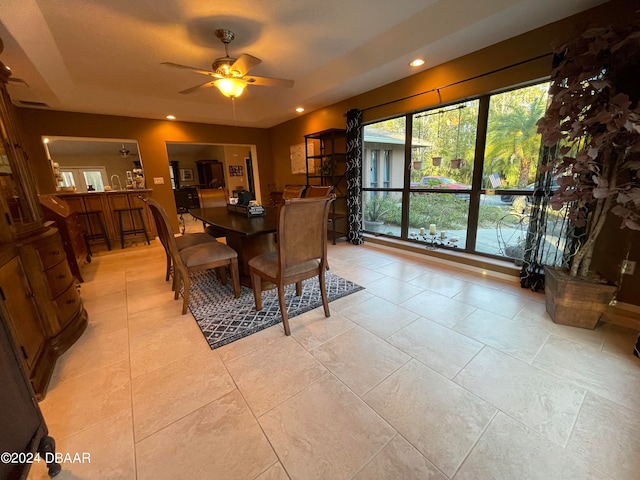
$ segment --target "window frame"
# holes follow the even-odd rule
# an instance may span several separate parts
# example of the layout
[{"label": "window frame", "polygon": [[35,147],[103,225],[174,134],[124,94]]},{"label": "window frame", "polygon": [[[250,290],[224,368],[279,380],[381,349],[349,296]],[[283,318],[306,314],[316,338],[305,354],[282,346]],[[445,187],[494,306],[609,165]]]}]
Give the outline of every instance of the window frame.
[{"label": "window frame", "polygon": [[[465,194],[469,196],[469,203],[465,246],[459,250],[476,255],[500,259],[508,259],[509,257],[478,251],[476,246],[482,195],[507,194],[516,196],[531,195],[531,191],[518,189],[497,189],[485,188],[483,181],[485,150],[487,139],[488,122],[490,110],[490,100],[493,96],[550,82],[549,78],[542,78],[483,94],[446,103],[431,106],[427,108],[408,112],[388,118],[372,120],[362,124],[363,152],[365,145],[364,128],[384,121],[404,118],[406,131],[405,148],[405,170],[403,188],[378,187],[378,181],[375,187],[365,187],[363,174],[361,181],[363,198],[376,192],[384,192],[383,195],[387,195],[391,192],[397,192],[401,194],[402,202],[402,218],[399,236],[392,236],[405,241],[424,244],[408,237],[409,229],[408,225],[410,197],[412,193],[452,194],[456,195]],[[407,172],[411,172],[411,144],[412,138],[413,124],[412,120],[414,115],[426,112],[433,111],[475,100],[479,101],[471,185],[471,190],[450,190],[426,189],[417,191],[410,187],[410,176]],[[539,165],[542,157],[538,157],[538,167]],[[388,235],[375,233],[386,237]],[[441,248],[450,248],[445,245]]]}]

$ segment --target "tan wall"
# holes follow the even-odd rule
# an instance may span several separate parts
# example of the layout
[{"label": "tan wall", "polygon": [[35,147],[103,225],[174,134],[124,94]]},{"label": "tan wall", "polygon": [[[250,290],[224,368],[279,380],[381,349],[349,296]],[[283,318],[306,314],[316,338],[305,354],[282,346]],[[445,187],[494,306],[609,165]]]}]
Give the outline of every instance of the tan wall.
[{"label": "tan wall", "polygon": [[[152,196],[166,208],[172,219],[176,218],[176,209],[169,174],[169,161],[165,142],[177,142],[255,145],[263,191],[267,191],[267,184],[273,182],[274,172],[267,129],[258,129],[134,118],[17,108],[17,117],[32,169],[40,193],[55,193],[55,188],[52,173],[41,140],[42,136],[61,136],[107,138],[127,138],[137,140],[144,168],[147,187],[153,189]],[[162,177],[165,185],[154,185],[154,177]],[[178,231],[177,219],[173,228]]]},{"label": "tan wall", "polygon": [[[330,128],[346,128],[344,115],[349,109],[358,108],[364,111],[363,121],[367,123],[464,99],[548,77],[550,73],[552,44],[569,38],[578,32],[591,27],[631,21],[632,2],[628,1],[612,1],[590,10],[521,35],[404,79],[327,107],[271,128],[270,133],[276,180],[279,185],[290,183],[304,183],[304,176],[291,174],[288,158],[290,146],[304,142],[304,135]],[[594,263],[610,281],[617,281],[617,270],[623,257],[616,221],[612,221],[597,250],[599,258]],[[630,239],[632,253],[630,259],[639,261],[637,273],[633,276],[625,275],[619,295],[620,301],[640,306],[640,246],[637,232],[626,232]],[[452,85],[437,92],[421,94],[448,85]],[[406,97],[413,97],[406,100],[394,102]],[[378,108],[372,107],[393,102]],[[519,65],[512,68],[504,68],[511,65]]]}]

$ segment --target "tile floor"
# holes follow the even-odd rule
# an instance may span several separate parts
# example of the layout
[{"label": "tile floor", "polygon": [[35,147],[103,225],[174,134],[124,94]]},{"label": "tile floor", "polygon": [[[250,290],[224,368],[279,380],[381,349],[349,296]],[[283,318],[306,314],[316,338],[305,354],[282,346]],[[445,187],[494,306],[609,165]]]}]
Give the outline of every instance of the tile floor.
[{"label": "tile floor", "polygon": [[[638,332],[604,323],[594,332],[556,325],[545,314],[543,296],[517,288],[516,284],[367,245],[357,247],[343,242],[329,248],[331,271],[365,286],[365,290],[331,303],[331,318],[316,310],[291,319],[292,337],[285,337],[280,324],[212,352],[190,314],[183,316],[164,278],[164,255],[156,239],[151,246],[131,247],[95,257],[87,269],[81,292],[91,319],[87,331],[57,364],[42,410],[60,453],[90,452],[91,463],[64,464],[59,479],[272,479],[422,479],[580,479],[640,479],[640,361],[630,354]],[[33,465],[29,479],[47,478],[43,465]]]}]

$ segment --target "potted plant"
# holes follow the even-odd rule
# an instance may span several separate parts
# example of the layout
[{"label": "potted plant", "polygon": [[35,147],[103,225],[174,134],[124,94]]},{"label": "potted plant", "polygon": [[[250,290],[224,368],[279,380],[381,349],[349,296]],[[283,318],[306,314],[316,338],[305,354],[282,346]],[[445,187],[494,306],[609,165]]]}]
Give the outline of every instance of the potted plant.
[{"label": "potted plant", "polygon": [[365,230],[376,233],[381,233],[384,225],[385,216],[389,213],[390,209],[386,198],[380,195],[374,195],[373,197],[365,201],[363,210],[364,226]]},{"label": "potted plant", "polygon": [[598,282],[590,268],[594,245],[603,228],[608,215],[613,214],[621,217],[621,227],[640,231],[640,189],[637,176],[640,165],[640,117],[638,77],[640,66],[637,53],[640,49],[640,32],[632,26],[623,28],[598,28],[586,30],[577,37],[554,50],[559,61],[552,73],[551,101],[543,118],[538,121],[538,128],[545,145],[558,153],[547,167],[559,185],[550,202],[555,211],[567,207],[570,220],[575,227],[587,229],[585,239],[573,255],[569,272],[550,268],[545,268],[545,291],[547,310],[555,322],[594,329],[605,308],[615,293],[616,287]]},{"label": "potted plant", "polygon": [[433,158],[432,156],[432,165],[435,166],[440,166],[441,164],[442,157],[438,156],[434,156]]}]

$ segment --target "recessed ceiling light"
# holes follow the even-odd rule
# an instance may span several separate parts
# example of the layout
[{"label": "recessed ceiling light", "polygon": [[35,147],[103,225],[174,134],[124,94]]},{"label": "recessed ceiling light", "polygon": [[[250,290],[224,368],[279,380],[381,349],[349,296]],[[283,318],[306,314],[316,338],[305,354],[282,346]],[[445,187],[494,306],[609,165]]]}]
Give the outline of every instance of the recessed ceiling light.
[{"label": "recessed ceiling light", "polygon": [[300,113],[304,112],[304,108],[303,107],[299,107],[294,110],[299,113]]},{"label": "recessed ceiling light", "polygon": [[423,59],[417,58],[418,59],[414,59],[409,65],[413,67],[417,67],[421,66],[425,64],[425,62]]},{"label": "recessed ceiling light", "polygon": [[166,118],[170,120],[174,120],[177,118],[173,115],[167,115]]}]

